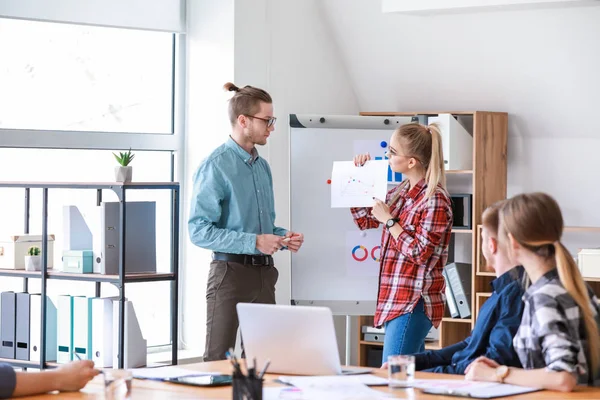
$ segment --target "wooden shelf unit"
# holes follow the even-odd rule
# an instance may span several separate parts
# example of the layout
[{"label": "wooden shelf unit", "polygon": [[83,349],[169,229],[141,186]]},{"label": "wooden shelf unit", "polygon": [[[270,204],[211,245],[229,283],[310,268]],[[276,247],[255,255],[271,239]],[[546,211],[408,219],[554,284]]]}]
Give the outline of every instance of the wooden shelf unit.
[{"label": "wooden shelf unit", "polygon": [[[383,347],[383,342],[369,341],[363,340],[363,335],[361,327],[364,325],[373,325],[373,316],[359,316],[359,328],[358,332],[359,336],[358,358],[357,363],[359,365],[366,366],[367,364],[368,352],[369,348],[375,348],[379,349]],[[439,339],[438,341],[426,342],[425,347],[426,350],[438,350],[442,348]]]},{"label": "wooden shelf unit", "polygon": [[[495,275],[485,270],[478,270],[483,267],[477,228],[481,223],[481,216],[484,209],[495,202],[506,198],[507,190],[507,152],[508,114],[503,112],[471,111],[428,111],[424,112],[360,112],[364,116],[399,116],[436,115],[444,113],[450,113],[472,124],[473,144],[473,169],[445,171],[449,175],[460,175],[465,177],[459,179],[472,179],[472,230],[453,229],[453,233],[462,235],[471,234],[472,254],[471,253],[472,275],[471,289],[472,295],[471,305],[472,317],[468,319],[459,319],[451,318],[447,312],[441,323],[439,330],[439,343],[429,344],[428,348],[441,348],[463,340],[469,335],[476,320],[476,313],[478,309],[477,293],[490,292],[490,283]],[[360,316],[359,321],[358,364],[364,366],[367,359],[367,349],[375,344],[363,341],[362,326],[372,324],[373,316]],[[470,127],[466,126],[467,130],[471,131]]]},{"label": "wooden shelf unit", "polygon": [[463,234],[472,234],[473,232],[473,230],[471,229],[452,229],[452,233]]},{"label": "wooden shelf unit", "polygon": [[492,293],[490,292],[478,292],[474,295],[476,295],[475,304],[476,302],[475,308],[476,314],[478,314],[481,307],[488,298],[491,297]]}]

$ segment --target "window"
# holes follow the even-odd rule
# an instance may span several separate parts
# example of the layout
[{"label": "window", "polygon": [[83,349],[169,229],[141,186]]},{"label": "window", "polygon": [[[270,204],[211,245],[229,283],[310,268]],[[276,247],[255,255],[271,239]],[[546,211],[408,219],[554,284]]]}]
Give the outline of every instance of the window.
[{"label": "window", "polygon": [[144,31],[5,19],[0,19],[0,52],[2,59],[0,66],[0,129],[55,130],[173,134],[173,122],[174,35],[170,33]]},{"label": "window", "polygon": [[[185,60],[184,43],[180,35],[171,33],[0,18],[0,157],[0,181],[97,182],[114,181],[114,168],[117,164],[111,152],[133,148],[136,156],[132,164],[134,181],[170,181],[183,164],[179,156],[182,144],[184,114]],[[126,297],[132,300],[145,338],[150,346],[162,347],[178,340],[170,337],[170,282],[126,284]],[[171,195],[168,190],[133,190],[127,192],[127,201],[156,201],[156,216],[157,270],[164,273],[170,270]],[[50,189],[48,231],[57,236],[54,245],[54,266],[60,266],[63,247],[62,220],[62,205],[76,205],[83,208],[96,205],[96,190]],[[24,232],[24,189],[0,189],[0,236]],[[48,280],[48,292],[51,297],[63,294],[92,296],[95,288],[94,283]],[[30,195],[30,233],[41,233],[42,189],[32,189]],[[0,281],[0,290],[22,291],[22,279],[3,277]],[[119,294],[115,286],[102,283],[102,296],[111,296]],[[103,190],[103,201],[117,201],[116,195],[111,190]],[[30,293],[40,289],[40,279],[31,279],[29,284]]]},{"label": "window", "polygon": [[[114,181],[114,168],[117,164],[111,151],[101,150],[12,149],[0,149],[0,181],[98,182]],[[165,282],[127,284],[125,294],[132,301],[145,338],[150,346],[170,344],[170,282]],[[82,209],[96,204],[96,189],[49,189],[48,194],[48,234],[55,234],[54,251],[54,268],[59,269],[63,249],[62,218],[63,205],[76,205]],[[170,235],[171,229],[170,192],[166,190],[131,190],[126,193],[128,201],[156,201],[156,237],[157,271],[170,272]],[[0,234],[3,238],[24,232],[24,189],[0,188]],[[134,181],[171,181],[171,152],[149,151],[137,151],[132,164]],[[94,296],[94,283],[49,280],[48,290],[49,296],[56,301],[56,296],[63,294]],[[30,234],[41,234],[42,189],[30,189]],[[21,279],[1,277],[0,282],[0,291],[20,291],[22,287]],[[111,284],[102,284],[102,296],[118,296],[118,290]],[[117,201],[116,195],[111,190],[103,190],[103,201]],[[40,291],[40,280],[34,278],[30,283],[30,292]]]}]

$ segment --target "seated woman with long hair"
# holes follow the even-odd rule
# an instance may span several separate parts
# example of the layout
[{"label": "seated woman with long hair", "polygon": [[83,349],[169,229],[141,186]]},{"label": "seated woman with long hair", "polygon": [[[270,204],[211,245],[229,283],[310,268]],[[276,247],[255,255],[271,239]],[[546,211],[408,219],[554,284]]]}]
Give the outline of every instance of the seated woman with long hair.
[{"label": "seated woman with long hair", "polygon": [[523,265],[531,283],[524,295],[525,306],[520,327],[513,340],[514,347],[524,369],[502,366],[486,358],[478,358],[466,368],[466,379],[482,381],[495,381],[518,385],[571,392],[576,385],[600,386],[599,362],[600,356],[600,339],[599,335],[600,311],[597,298],[584,281],[574,260],[562,243],[563,223],[562,213],[556,201],[544,192],[518,195],[506,201],[500,211],[500,245],[505,246],[513,263]]}]

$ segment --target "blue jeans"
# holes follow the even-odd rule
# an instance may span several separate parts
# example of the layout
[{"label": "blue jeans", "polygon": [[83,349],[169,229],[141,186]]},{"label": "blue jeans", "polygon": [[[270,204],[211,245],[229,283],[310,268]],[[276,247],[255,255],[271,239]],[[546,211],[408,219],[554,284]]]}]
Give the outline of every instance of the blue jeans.
[{"label": "blue jeans", "polygon": [[384,323],[385,331],[382,363],[386,362],[389,355],[402,355],[419,353],[425,351],[424,340],[433,325],[424,312],[424,303],[422,297],[415,306],[412,312],[404,314]]}]

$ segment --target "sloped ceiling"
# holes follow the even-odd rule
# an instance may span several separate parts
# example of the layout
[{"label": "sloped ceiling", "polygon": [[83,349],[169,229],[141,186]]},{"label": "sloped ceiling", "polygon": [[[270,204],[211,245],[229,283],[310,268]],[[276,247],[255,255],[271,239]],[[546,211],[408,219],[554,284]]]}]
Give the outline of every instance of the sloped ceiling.
[{"label": "sloped ceiling", "polygon": [[592,5],[596,5],[598,0],[382,0],[382,10],[385,12],[400,12],[417,14],[427,14],[447,12],[461,12],[473,10],[477,11],[494,10],[536,9],[558,7],[571,7]]},{"label": "sloped ceiling", "polygon": [[600,105],[600,7],[568,8],[489,12],[473,12],[448,15],[420,16],[382,12],[381,2],[374,0],[322,0],[321,6],[347,67],[362,111],[433,110],[472,110],[505,111],[511,114],[511,135],[554,137],[600,137],[599,130],[595,121]]}]

